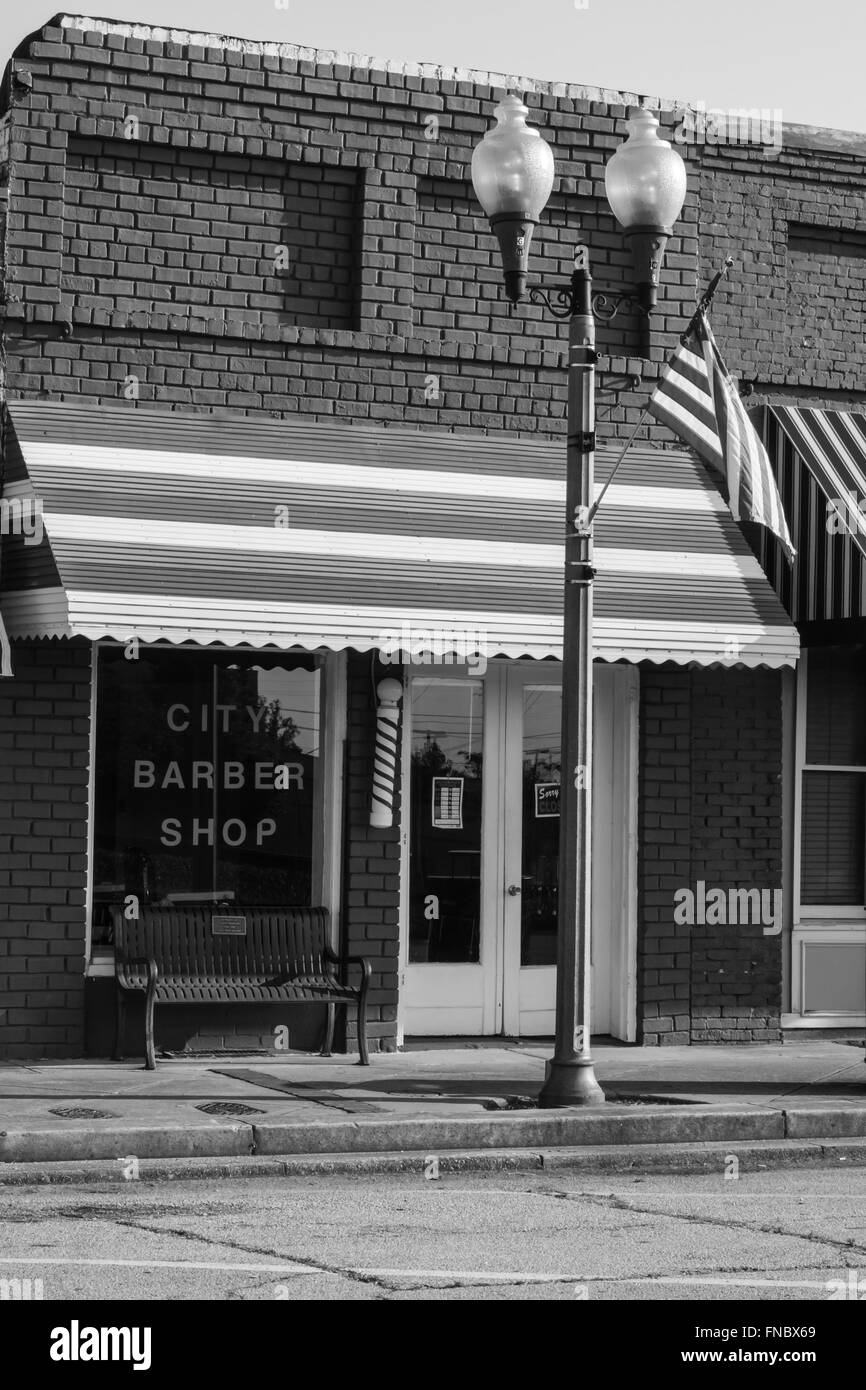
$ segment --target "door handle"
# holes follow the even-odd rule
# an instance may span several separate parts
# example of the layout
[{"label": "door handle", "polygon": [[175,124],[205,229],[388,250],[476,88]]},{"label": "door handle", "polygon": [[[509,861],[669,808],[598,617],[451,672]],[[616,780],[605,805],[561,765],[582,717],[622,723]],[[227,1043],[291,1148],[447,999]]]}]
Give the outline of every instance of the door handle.
[{"label": "door handle", "polygon": [[516,896],[520,894],[521,890],[520,886],[515,884],[508,885],[507,891],[510,896]]}]

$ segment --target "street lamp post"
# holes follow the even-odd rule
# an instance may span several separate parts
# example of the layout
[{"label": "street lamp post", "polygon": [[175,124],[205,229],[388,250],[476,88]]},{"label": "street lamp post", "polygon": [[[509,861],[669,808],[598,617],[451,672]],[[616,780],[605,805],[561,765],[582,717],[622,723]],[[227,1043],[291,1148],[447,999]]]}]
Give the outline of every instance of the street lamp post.
[{"label": "street lamp post", "polygon": [[[596,317],[612,318],[625,302],[634,302],[644,318],[654,309],[664,246],[683,205],[686,188],[685,165],[677,152],[657,135],[657,119],[641,109],[629,120],[629,139],[614,153],[606,168],[606,192],[611,207],[632,247],[637,295],[593,295],[587,247],[578,245],[571,284],[556,292],[557,308],[541,289],[530,293],[558,317],[569,317],[565,561],[558,918],[555,1048],[538,1101],[543,1107],[601,1104],[605,1097],[595,1075],[590,1046],[591,973],[592,672],[593,566],[592,512],[594,500]],[[525,295],[531,237],[553,187],[553,153],[537,131],[526,126],[528,111],[518,97],[509,94],[496,109],[497,124],[473,150],[472,182],[501,247],[507,297],[515,304]]]}]

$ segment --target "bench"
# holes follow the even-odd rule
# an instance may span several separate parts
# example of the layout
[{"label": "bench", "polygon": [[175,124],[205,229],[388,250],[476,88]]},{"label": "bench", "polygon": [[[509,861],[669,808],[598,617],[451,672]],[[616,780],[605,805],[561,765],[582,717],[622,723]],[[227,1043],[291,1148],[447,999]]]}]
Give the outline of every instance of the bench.
[{"label": "bench", "polygon": [[[180,907],[141,906],[138,919],[127,920],[119,906],[111,909],[115,951],[116,1008],[115,1060],[123,1059],[124,1013],[127,994],[136,992],[145,994],[145,1041],[146,1069],[154,1070],[154,1013],[156,1004],[235,1003],[263,1002],[326,1003],[329,1007],[322,1055],[331,1055],[337,1006],[357,1005],[358,1041],[361,1065],[369,1065],[366,1032],[366,1008],[371,966],[364,957],[335,955],[328,942],[328,911],[320,907],[239,907],[233,904],[213,907],[199,904]],[[361,978],[357,987],[342,982],[337,970],[352,965],[360,966]]]}]

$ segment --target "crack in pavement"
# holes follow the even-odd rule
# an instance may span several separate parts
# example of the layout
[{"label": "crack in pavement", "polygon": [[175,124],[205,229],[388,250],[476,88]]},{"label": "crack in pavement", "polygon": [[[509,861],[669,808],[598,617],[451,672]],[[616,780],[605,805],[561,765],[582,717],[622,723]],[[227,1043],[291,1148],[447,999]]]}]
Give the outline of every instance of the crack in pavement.
[{"label": "crack in pavement", "polygon": [[[172,1236],[233,1250],[241,1254],[260,1255],[300,1266],[297,1274],[285,1269],[275,1269],[274,1279],[309,1276],[311,1268],[324,1274],[375,1287],[386,1293],[471,1288],[532,1287],[584,1283],[614,1285],[634,1283],[649,1284],[681,1277],[659,1271],[644,1274],[610,1275],[575,1273],[563,1276],[527,1273],[510,1278],[492,1273],[490,1278],[469,1276],[446,1284],[440,1279],[414,1279],[411,1273],[380,1273],[327,1262],[303,1255],[285,1255],[273,1249],[246,1245],[234,1240],[207,1236],[180,1229],[160,1227],[114,1215],[111,1219],[119,1226],[160,1236]],[[712,1275],[767,1274],[766,1266],[743,1265],[726,1268],[715,1266],[695,1278]],[[666,1214],[620,1204],[617,1209],[653,1216]],[[803,1270],[827,1271],[825,1260],[819,1263],[797,1267]],[[560,1199],[573,1199],[573,1194],[553,1190],[543,1195]],[[619,1199],[598,1194],[596,1205]],[[771,1234],[791,1234],[786,1232],[767,1232]],[[730,1223],[735,1230],[741,1223]],[[682,1218],[697,1222],[701,1218]],[[262,1282],[267,1281],[270,1276],[262,1276]]]},{"label": "crack in pavement", "polygon": [[242,1254],[267,1256],[283,1263],[301,1265],[296,1276],[290,1270],[276,1269],[273,1277],[302,1277],[313,1268],[326,1275],[345,1278],[352,1282],[371,1285],[386,1292],[472,1288],[522,1287],[587,1282],[586,1277],[578,1275],[555,1276],[529,1272],[510,1278],[490,1272],[489,1278],[468,1276],[453,1283],[444,1284],[441,1279],[414,1280],[411,1272],[384,1275],[347,1266],[332,1264],[302,1255],[285,1255],[271,1248],[245,1245],[233,1240],[194,1233],[183,1229],[160,1227],[112,1213],[105,1213],[109,1220],[122,1228],[136,1230],[159,1236],[171,1236],[230,1249]]},{"label": "crack in pavement", "polygon": [[[0,1224],[37,1224],[48,1221],[68,1219],[78,1221],[113,1219],[116,1213],[116,1207],[94,1206],[87,1207],[60,1208],[56,1207],[22,1214],[14,1213],[0,1213]],[[137,1212],[141,1216],[161,1216],[182,1214],[189,1209],[182,1205],[167,1206],[153,1205]],[[219,1207],[201,1209],[196,1215],[207,1216],[216,1216],[220,1214]]]},{"label": "crack in pavement", "polygon": [[[584,1283],[611,1286],[669,1281],[683,1277],[661,1272],[623,1275],[583,1274],[547,1275],[522,1272],[511,1278],[481,1271],[444,1282],[441,1278],[420,1278],[413,1272],[366,1270],[300,1255],[286,1255],[271,1247],[250,1246],[239,1241],[150,1223],[143,1217],[177,1215],[183,1208],[151,1208],[125,1216],[105,1205],[85,1204],[52,1213],[56,1219],[77,1221],[98,1218],[124,1229],[139,1231],[161,1237],[172,1237],[227,1249],[243,1254],[264,1256],[287,1265],[299,1265],[297,1273],[287,1268],[275,1269],[273,1276],[261,1275],[262,1283],[302,1277],[313,1272],[375,1287],[385,1295],[396,1292],[533,1287]],[[851,1256],[866,1254],[866,1246],[857,1245],[853,1239],[840,1240],[830,1236],[788,1230],[784,1226],[748,1223],[740,1219],[659,1209],[640,1205],[633,1196],[599,1192],[589,1193],[556,1189],[542,1189],[520,1186],[521,1195],[584,1203],[603,1209],[654,1218],[668,1218],[685,1224],[715,1226],[727,1230],[788,1237]],[[695,1281],[712,1275],[767,1274],[766,1266],[739,1265],[725,1269],[719,1266],[695,1276]],[[827,1270],[826,1259],[817,1264],[798,1266],[798,1270]],[[197,1217],[217,1214],[217,1208],[196,1213]]]},{"label": "crack in pavement", "polygon": [[[304,1265],[317,1269],[322,1273],[340,1276],[362,1283],[370,1283],[388,1290],[389,1285],[373,1275],[366,1275],[349,1267],[330,1265],[325,1262],[300,1255],[295,1256],[285,1255],[271,1248],[251,1247],[227,1238],[221,1239],[180,1229],[153,1226],[130,1219],[124,1220],[115,1215],[111,1218],[114,1223],[124,1228],[138,1230],[160,1236],[174,1236],[182,1239],[196,1241],[207,1245],[220,1246],[245,1254],[263,1255],[286,1264]],[[278,1271],[274,1273],[291,1274],[291,1271]]]},{"label": "crack in pavement", "polygon": [[547,1194],[558,1198],[572,1201],[579,1197],[596,1205],[603,1205],[607,1208],[649,1216],[664,1217],[692,1224],[714,1226],[733,1231],[747,1231],[751,1233],[783,1236],[859,1255],[866,1255],[866,1245],[858,1245],[852,1237],[844,1240],[815,1234],[789,1230],[784,1227],[711,1216],[706,1214],[693,1214],[676,1211],[662,1211],[635,1205],[632,1199],[611,1194],[588,1197],[584,1194],[571,1194],[562,1190]]}]

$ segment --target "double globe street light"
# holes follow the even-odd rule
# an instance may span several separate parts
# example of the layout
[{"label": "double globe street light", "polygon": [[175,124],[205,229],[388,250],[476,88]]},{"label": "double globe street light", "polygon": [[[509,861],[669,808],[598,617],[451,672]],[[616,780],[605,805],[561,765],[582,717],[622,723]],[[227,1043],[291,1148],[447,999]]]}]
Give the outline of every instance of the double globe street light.
[{"label": "double globe street light", "polygon": [[[658,135],[658,120],[647,110],[637,109],[628,122],[629,138],[614,152],[605,169],[605,186],[609,205],[633,251],[635,295],[593,295],[587,246],[578,245],[570,286],[556,291],[557,309],[543,290],[533,289],[529,298],[544,303],[556,317],[569,317],[565,570],[563,630],[561,779],[555,1048],[538,1101],[544,1108],[602,1103],[605,1096],[596,1078],[590,1049],[591,935],[592,686],[593,550],[592,523],[594,500],[596,315],[609,320],[625,302],[635,302],[645,326],[656,303],[663,252],[686,197],[686,170],[680,154]],[[533,233],[552,191],[555,171],[552,151],[538,131],[526,125],[528,109],[516,95],[507,95],[496,109],[497,126],[487,133],[472,154],[473,187],[501,248],[506,296],[515,305],[526,294],[529,252]]]}]

